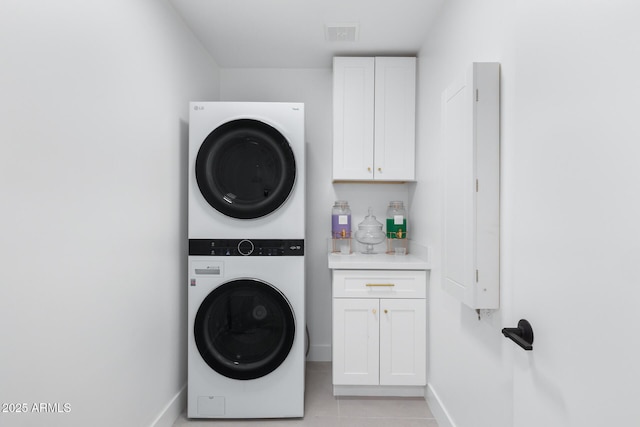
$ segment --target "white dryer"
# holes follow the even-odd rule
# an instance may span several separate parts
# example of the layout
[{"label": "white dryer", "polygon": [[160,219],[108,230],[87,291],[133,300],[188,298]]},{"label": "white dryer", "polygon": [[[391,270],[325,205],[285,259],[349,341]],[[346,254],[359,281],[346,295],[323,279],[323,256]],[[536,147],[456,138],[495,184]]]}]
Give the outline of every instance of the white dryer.
[{"label": "white dryer", "polygon": [[188,403],[187,414],[189,418],[269,418],[302,417],[304,413],[304,340],[305,318],[304,240],[284,240],[190,239],[189,244],[188,337]]},{"label": "white dryer", "polygon": [[188,239],[209,238],[244,238],[261,239],[304,238],[304,196],[305,180],[304,103],[211,102],[190,102],[189,147]]}]

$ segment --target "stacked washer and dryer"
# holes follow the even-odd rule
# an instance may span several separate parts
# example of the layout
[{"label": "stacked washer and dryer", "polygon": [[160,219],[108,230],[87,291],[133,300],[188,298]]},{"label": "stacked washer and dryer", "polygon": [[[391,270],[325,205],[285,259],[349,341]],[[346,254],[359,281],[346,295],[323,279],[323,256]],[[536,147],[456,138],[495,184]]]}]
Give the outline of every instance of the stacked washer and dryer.
[{"label": "stacked washer and dryer", "polygon": [[265,418],[302,417],[304,412],[304,373],[305,287],[304,272],[305,196],[304,105],[299,103],[191,102],[190,107],[189,142],[188,236],[189,240],[188,274],[188,418]]}]

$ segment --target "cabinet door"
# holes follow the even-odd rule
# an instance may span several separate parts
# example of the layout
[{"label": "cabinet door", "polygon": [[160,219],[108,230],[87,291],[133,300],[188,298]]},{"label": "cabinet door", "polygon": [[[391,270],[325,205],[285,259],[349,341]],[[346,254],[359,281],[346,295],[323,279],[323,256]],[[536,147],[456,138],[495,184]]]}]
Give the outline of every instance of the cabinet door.
[{"label": "cabinet door", "polygon": [[373,180],[374,112],[374,58],[358,58],[336,57],[334,61],[333,80],[333,115],[334,119],[333,146],[333,180]]},{"label": "cabinet door", "polygon": [[344,299],[334,298],[333,303],[333,385],[377,385],[379,381],[379,299]]},{"label": "cabinet door", "polygon": [[380,304],[380,385],[417,385],[422,386],[426,385],[426,301],[422,299],[381,299]]},{"label": "cabinet door", "polygon": [[375,64],[375,155],[375,168],[374,172],[376,180],[415,180],[415,100],[416,78],[416,58],[408,57],[399,58],[389,57],[375,57]]},{"label": "cabinet door", "polygon": [[442,124],[445,153],[444,218],[443,239],[443,288],[472,309],[499,309],[499,249],[500,237],[499,196],[500,184],[499,95],[500,77],[498,63],[474,63],[467,72],[451,84],[442,94],[443,111]]}]

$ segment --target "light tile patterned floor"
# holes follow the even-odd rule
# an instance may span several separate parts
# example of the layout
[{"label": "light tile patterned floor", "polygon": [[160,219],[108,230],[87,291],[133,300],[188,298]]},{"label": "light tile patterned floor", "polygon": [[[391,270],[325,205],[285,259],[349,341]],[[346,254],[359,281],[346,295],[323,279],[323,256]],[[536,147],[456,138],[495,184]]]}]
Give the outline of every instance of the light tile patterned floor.
[{"label": "light tile patterned floor", "polygon": [[331,374],[331,364],[327,362],[308,362],[306,372],[305,415],[304,419],[246,420],[188,420],[183,413],[177,420],[172,427],[254,427],[258,426],[277,427],[362,427],[439,427],[424,399],[420,398],[378,398],[356,397],[334,397],[332,393]]}]

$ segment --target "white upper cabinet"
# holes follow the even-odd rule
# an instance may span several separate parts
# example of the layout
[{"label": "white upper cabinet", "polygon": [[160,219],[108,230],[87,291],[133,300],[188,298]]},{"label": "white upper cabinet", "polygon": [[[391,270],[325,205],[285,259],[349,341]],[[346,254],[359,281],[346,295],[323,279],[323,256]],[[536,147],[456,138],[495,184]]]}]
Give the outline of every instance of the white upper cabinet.
[{"label": "white upper cabinet", "polygon": [[334,57],[333,92],[334,139],[333,146],[333,180],[368,180],[373,179],[374,135],[374,102],[375,58],[356,58]]},{"label": "white upper cabinet", "polygon": [[335,57],[334,62],[333,110],[334,120],[333,165],[333,180],[340,181],[374,180],[379,181],[410,181],[415,179],[415,107],[416,57]]},{"label": "white upper cabinet", "polygon": [[375,72],[375,111],[374,120],[375,124],[374,141],[374,179],[381,180],[415,180],[415,100],[416,78],[416,58],[405,58],[377,57]]}]

